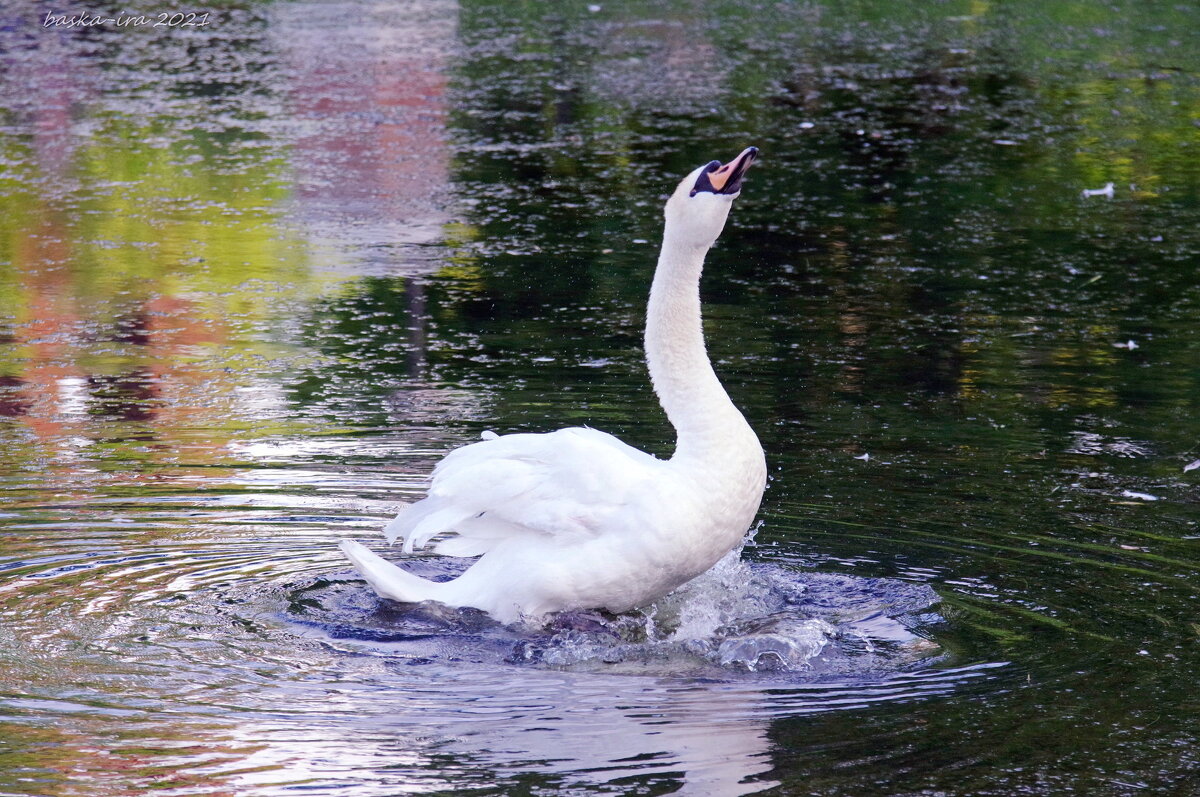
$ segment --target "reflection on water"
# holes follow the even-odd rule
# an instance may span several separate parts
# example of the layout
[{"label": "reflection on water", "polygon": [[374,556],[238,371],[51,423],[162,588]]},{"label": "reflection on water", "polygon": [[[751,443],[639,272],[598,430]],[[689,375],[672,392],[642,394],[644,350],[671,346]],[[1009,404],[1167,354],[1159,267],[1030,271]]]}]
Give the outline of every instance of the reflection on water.
[{"label": "reflection on water", "polygon": [[[765,12],[722,0],[672,10],[638,2],[565,6],[413,0],[400,4],[221,4],[205,29],[42,28],[37,3],[6,4],[0,21],[0,793],[104,796],[149,787],[168,794],[622,793],[1185,794],[1196,791],[1197,541],[1197,317],[1200,202],[1200,19],[1182,4],[780,4]],[[351,573],[335,547],[340,537],[372,538],[443,452],[490,429],[509,433],[588,423],[661,455],[671,438],[647,384],[638,343],[664,190],[696,163],[753,142],[765,152],[705,276],[706,321],[716,365],[763,440],[773,471],[755,544],[723,568],[640,614],[566,616],[547,628],[503,628],[478,615],[380,603]],[[410,566],[448,574],[456,563],[419,557]]]},{"label": "reflection on water", "polygon": [[448,199],[449,159],[447,132],[446,64],[455,41],[456,6],[449,0],[426,0],[397,7],[357,4],[290,4],[273,7],[267,30],[284,76],[286,113],[279,116],[289,144],[292,194],[287,223],[303,233],[307,246],[322,269],[348,270],[353,274],[377,272],[391,275],[402,269],[419,271],[436,265],[436,256],[426,257],[420,248],[405,245],[439,243],[451,218],[443,208]]}]

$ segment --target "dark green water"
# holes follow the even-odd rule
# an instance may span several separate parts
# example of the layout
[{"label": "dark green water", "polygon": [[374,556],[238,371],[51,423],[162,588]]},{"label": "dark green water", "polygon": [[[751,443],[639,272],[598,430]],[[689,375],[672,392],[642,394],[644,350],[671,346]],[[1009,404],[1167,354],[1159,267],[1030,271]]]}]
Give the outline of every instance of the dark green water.
[{"label": "dark green water", "polygon": [[[44,26],[46,8],[19,0],[0,9],[0,795],[445,794],[1115,795],[1200,793],[1200,465],[1200,195],[1200,10],[1183,3],[584,3],[212,4],[205,28]],[[692,167],[754,143],[763,150],[704,278],[707,330],[716,366],[765,445],[772,474],[750,563],[773,577],[899,595],[878,578],[935,591],[941,601],[911,626],[943,655],[864,674],[632,672],[600,660],[585,668],[514,662],[513,639],[479,620],[404,616],[372,598],[336,552],[339,538],[375,539],[396,502],[416,497],[437,457],[485,431],[537,431],[588,423],[661,455],[672,439],[642,370],[640,327],[667,191]],[[176,9],[95,5],[103,15]]]}]

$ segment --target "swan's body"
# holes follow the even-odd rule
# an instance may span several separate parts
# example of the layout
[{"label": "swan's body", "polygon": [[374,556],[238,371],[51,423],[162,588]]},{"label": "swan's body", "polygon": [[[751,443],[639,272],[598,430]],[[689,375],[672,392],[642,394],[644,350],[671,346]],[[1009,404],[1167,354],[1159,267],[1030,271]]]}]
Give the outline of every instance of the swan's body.
[{"label": "swan's body", "polygon": [[485,435],[485,440],[451,452],[435,468],[428,496],[406,508],[384,529],[390,543],[403,536],[407,553],[443,533],[455,532],[435,545],[437,553],[481,557],[457,579],[439,583],[425,580],[389,563],[353,541],[342,542],[342,549],[380,596],[406,602],[432,600],[458,607],[477,607],[503,622],[570,609],[605,609],[618,612],[648,603],[706,571],[739,543],[756,515],[765,484],[765,459],[756,436],[718,381],[704,347],[698,286],[704,258],[721,231],[746,169],[758,153],[752,147],[728,164],[710,163],[687,176],[667,203],[663,245],[649,299],[645,340],[646,355],[654,388],[679,438],[672,459],[662,461],[597,430],[571,427],[546,434]]}]

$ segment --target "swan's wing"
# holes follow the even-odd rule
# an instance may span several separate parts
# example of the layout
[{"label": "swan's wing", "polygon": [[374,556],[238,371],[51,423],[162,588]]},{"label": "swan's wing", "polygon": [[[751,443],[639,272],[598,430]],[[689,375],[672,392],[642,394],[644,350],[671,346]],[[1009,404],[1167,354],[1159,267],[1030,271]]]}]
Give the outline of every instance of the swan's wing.
[{"label": "swan's wing", "polygon": [[437,552],[466,557],[487,552],[498,540],[518,535],[537,534],[563,538],[592,536],[603,530],[606,519],[632,500],[634,494],[658,473],[665,463],[626,444],[605,433],[588,428],[569,428],[546,434],[517,434],[495,437],[452,451],[435,468],[428,497],[408,507],[384,529],[390,541],[404,537],[406,552],[425,545],[433,536],[454,530],[459,535],[440,542]]}]

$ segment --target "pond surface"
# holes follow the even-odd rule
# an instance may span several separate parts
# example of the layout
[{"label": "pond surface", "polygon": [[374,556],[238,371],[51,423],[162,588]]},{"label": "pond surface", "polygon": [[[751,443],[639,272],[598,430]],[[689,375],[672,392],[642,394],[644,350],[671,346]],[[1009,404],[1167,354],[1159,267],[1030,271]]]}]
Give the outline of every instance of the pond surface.
[{"label": "pond surface", "polygon": [[[532,794],[1115,795],[1200,793],[1200,329],[1200,10],[1180,3],[891,2],[550,4],[466,2],[212,4],[204,27],[46,25],[44,5],[17,0],[0,13],[0,795]],[[377,600],[336,550],[344,537],[379,544],[381,527],[445,452],[491,429],[503,433],[589,424],[662,456],[673,440],[646,381],[639,339],[665,195],[690,168],[753,144],[763,151],[705,272],[706,325],[717,370],[765,444],[772,477],[753,540],[709,576],[640,613],[563,618],[549,627],[500,627],[479,614]],[[99,3],[93,13],[156,15],[165,7]],[[454,563],[420,556],[411,567],[447,574]]]}]

